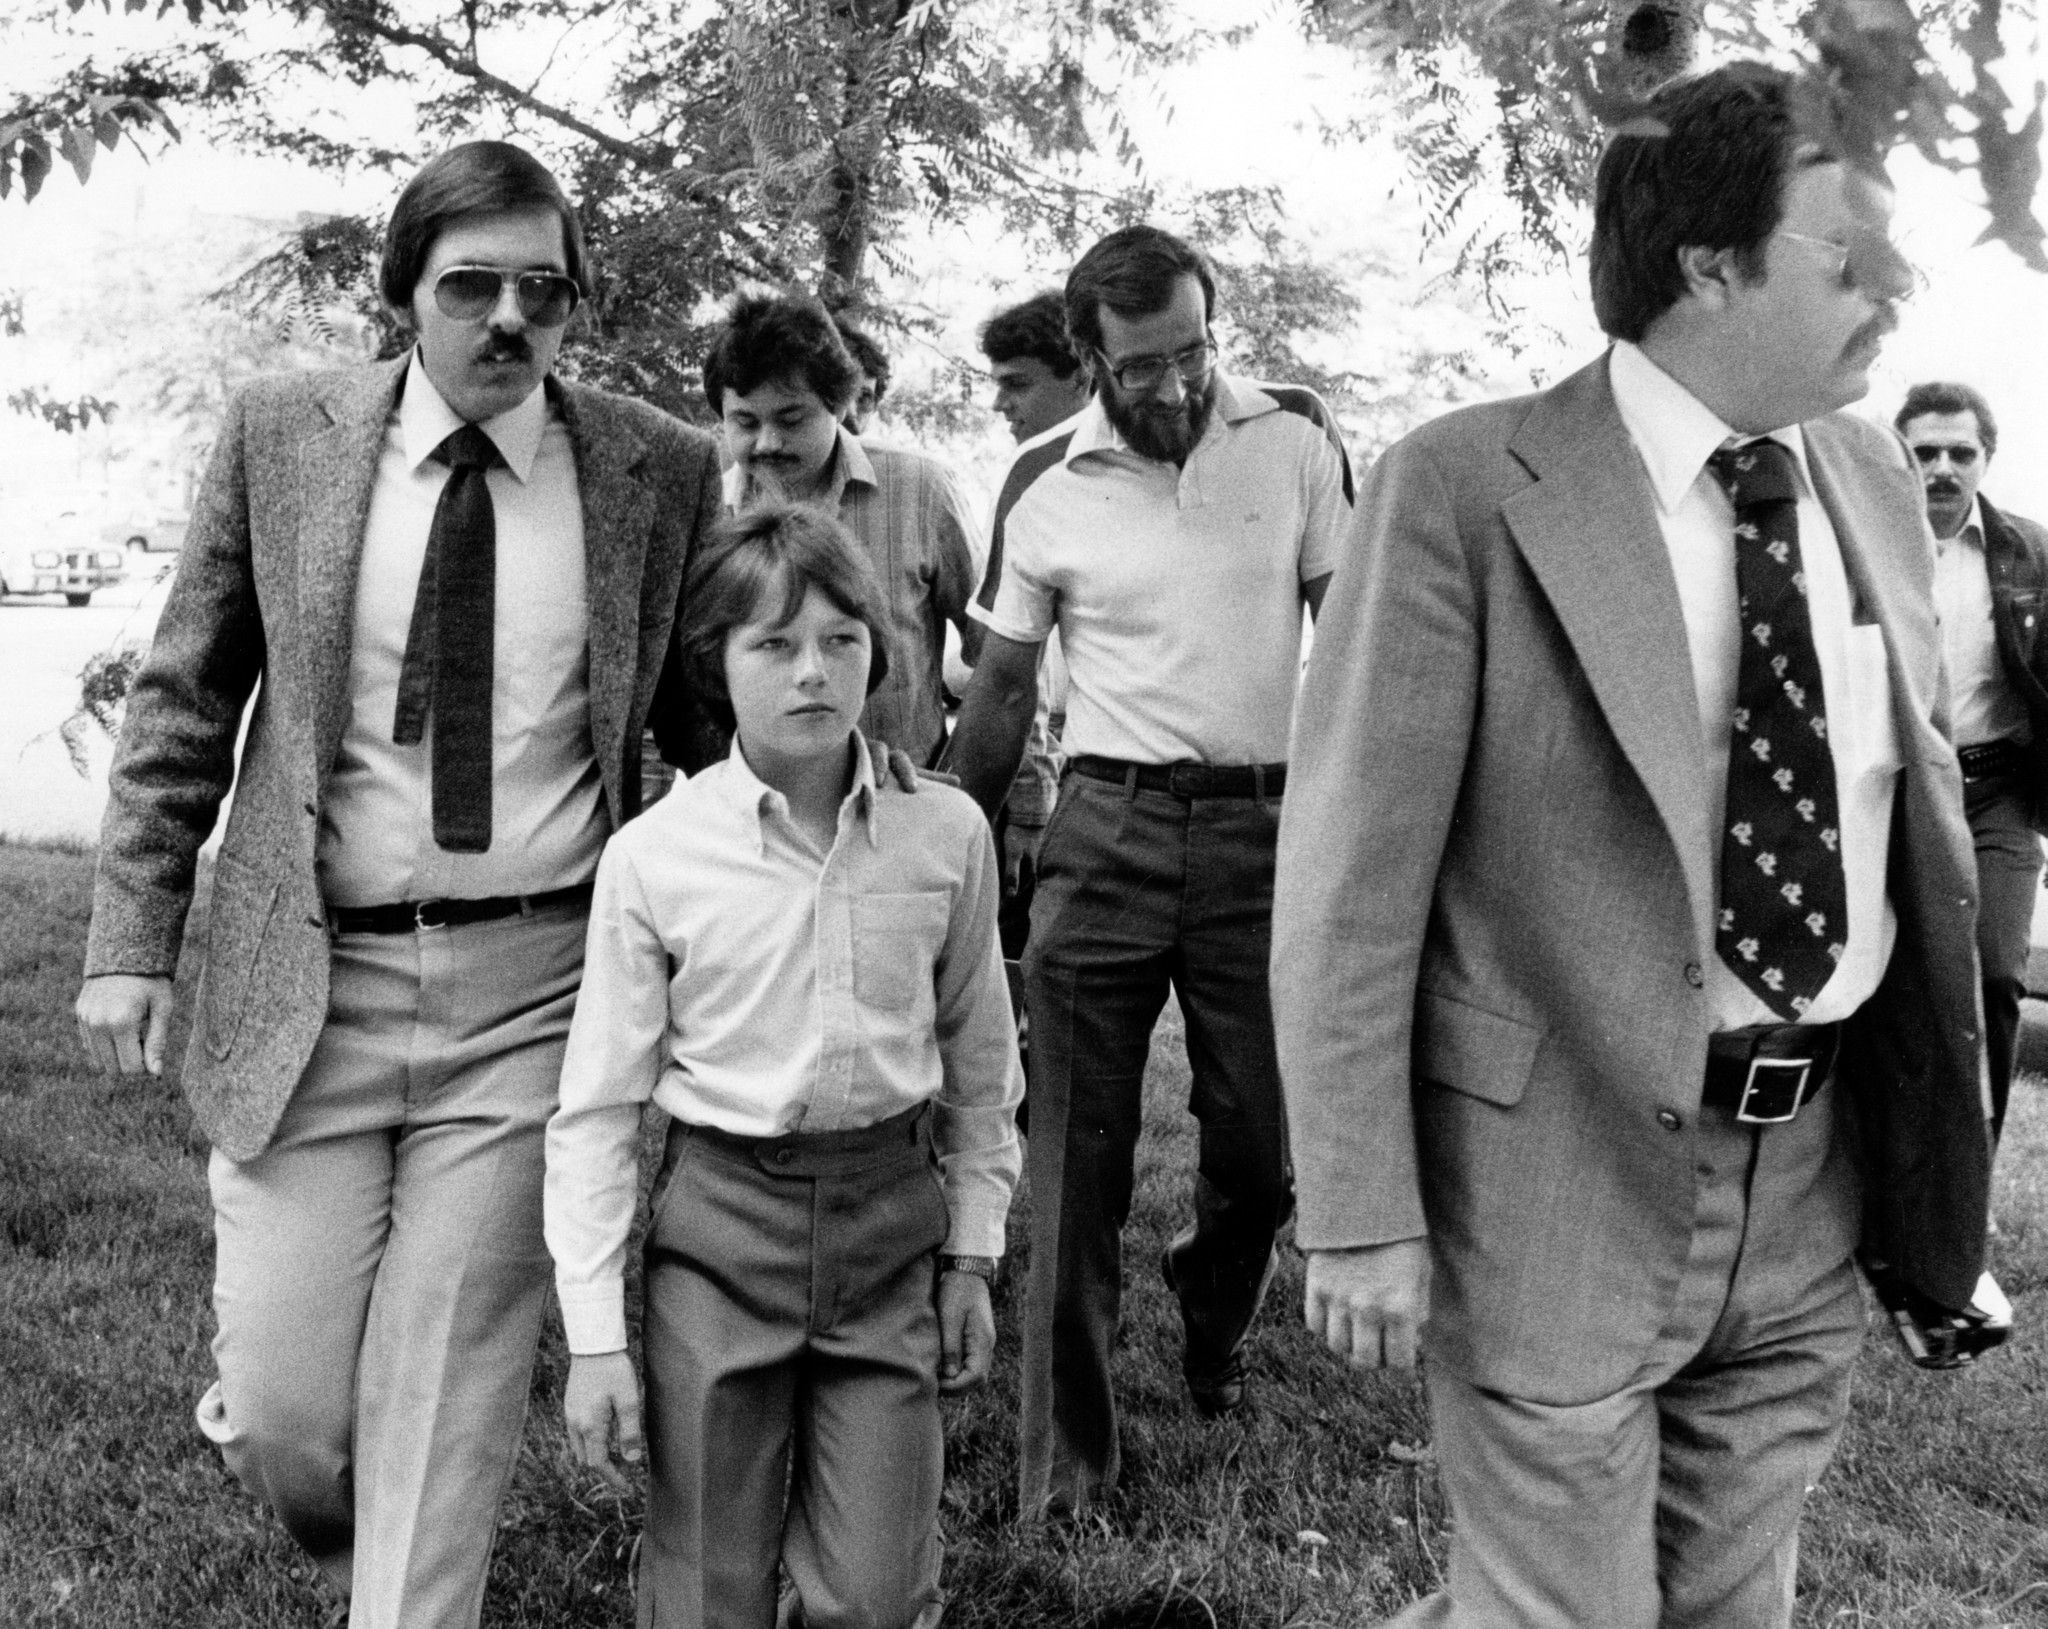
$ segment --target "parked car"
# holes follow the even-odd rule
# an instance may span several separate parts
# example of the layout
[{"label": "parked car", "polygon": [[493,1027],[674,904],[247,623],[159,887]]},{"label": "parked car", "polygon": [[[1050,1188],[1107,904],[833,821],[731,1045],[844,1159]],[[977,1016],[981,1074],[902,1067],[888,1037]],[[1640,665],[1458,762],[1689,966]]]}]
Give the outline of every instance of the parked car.
[{"label": "parked car", "polygon": [[124,550],[95,543],[81,517],[67,512],[48,527],[28,529],[31,535],[0,540],[0,595],[62,595],[71,607],[86,607],[93,593],[121,581],[127,568]]},{"label": "parked car", "polygon": [[102,543],[132,551],[154,553],[174,553],[181,549],[189,523],[189,516],[168,514],[134,514],[111,521],[101,527],[100,536]]}]

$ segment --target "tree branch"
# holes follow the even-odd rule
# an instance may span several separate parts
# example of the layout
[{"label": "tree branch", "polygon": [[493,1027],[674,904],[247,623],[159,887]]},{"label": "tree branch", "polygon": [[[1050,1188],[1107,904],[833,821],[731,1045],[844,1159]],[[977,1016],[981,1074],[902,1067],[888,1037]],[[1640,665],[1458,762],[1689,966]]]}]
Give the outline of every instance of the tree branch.
[{"label": "tree branch", "polygon": [[449,70],[502,98],[585,138],[614,156],[648,170],[668,173],[675,153],[665,143],[644,144],[598,128],[582,118],[483,68],[472,52],[468,55],[439,35],[420,32],[387,21],[353,0],[315,0],[316,7],[333,23],[354,28],[392,44],[420,49]]}]

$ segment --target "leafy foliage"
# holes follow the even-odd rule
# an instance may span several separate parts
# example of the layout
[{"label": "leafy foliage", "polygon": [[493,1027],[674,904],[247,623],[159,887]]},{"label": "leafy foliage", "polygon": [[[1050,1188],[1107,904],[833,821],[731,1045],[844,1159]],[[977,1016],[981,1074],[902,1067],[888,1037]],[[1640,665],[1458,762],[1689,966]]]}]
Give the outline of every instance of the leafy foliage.
[{"label": "leafy foliage", "polygon": [[92,654],[79,675],[79,706],[57,727],[73,769],[83,778],[92,773],[87,750],[90,732],[96,729],[108,740],[117,740],[124,703],[146,654],[142,644],[128,643]]},{"label": "leafy foliage", "polygon": [[26,386],[9,393],[6,399],[8,406],[19,414],[39,418],[58,431],[68,433],[89,428],[96,415],[104,424],[111,421],[117,409],[116,404],[90,393],[71,399],[60,399],[35,386]]}]

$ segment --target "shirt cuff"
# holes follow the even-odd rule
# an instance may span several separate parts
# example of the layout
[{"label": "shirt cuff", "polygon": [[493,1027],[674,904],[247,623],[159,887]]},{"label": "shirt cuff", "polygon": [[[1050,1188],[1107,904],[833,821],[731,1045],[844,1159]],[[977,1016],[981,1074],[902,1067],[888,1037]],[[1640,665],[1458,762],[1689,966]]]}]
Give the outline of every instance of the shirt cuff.
[{"label": "shirt cuff", "polygon": [[964,1205],[953,1207],[949,1235],[941,1250],[941,1254],[962,1255],[1000,1258],[1005,1254],[1007,1206]]},{"label": "shirt cuff", "polygon": [[568,1349],[572,1355],[582,1356],[621,1351],[627,1349],[623,1279],[612,1278],[593,1283],[557,1284]]}]

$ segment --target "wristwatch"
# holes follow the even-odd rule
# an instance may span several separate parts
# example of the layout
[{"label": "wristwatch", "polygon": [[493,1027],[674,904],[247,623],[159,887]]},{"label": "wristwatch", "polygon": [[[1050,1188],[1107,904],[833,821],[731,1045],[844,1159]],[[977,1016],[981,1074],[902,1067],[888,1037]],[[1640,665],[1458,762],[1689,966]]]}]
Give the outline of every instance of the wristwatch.
[{"label": "wristwatch", "polygon": [[984,1256],[941,1254],[938,1259],[941,1272],[955,1272],[964,1273],[981,1279],[985,1282],[992,1283],[997,1273],[998,1263],[996,1258]]}]

